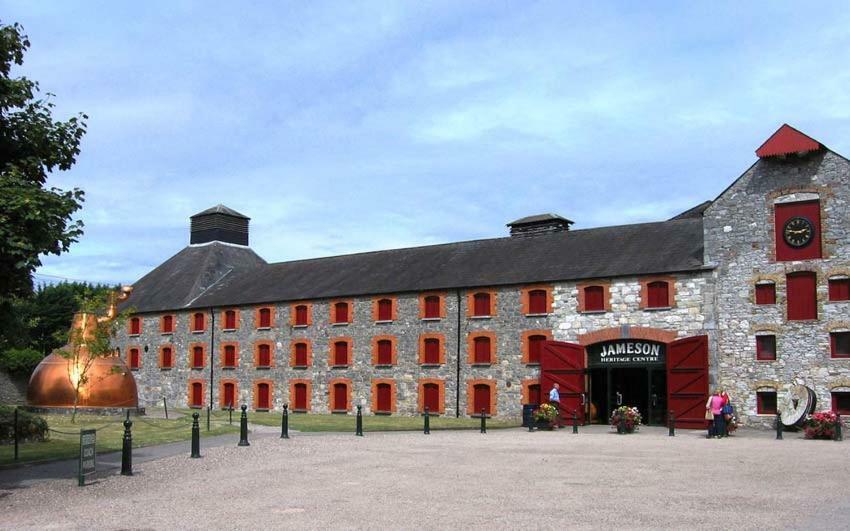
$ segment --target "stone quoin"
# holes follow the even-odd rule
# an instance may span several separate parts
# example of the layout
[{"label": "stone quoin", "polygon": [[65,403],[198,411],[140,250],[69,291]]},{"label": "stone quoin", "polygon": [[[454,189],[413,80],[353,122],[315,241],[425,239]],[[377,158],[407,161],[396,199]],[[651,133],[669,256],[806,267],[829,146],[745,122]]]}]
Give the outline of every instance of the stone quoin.
[{"label": "stone quoin", "polygon": [[[417,415],[427,406],[432,414],[463,416],[473,414],[520,417],[524,403],[538,403],[549,395],[539,384],[541,359],[553,343],[570,343],[584,350],[582,404],[585,419],[600,422],[620,403],[636,405],[649,422],[665,423],[669,395],[668,345],[694,336],[707,336],[707,384],[727,389],[743,424],[770,425],[776,405],[793,385],[806,385],[816,392],[819,407],[847,411],[850,402],[850,161],[785,124],[758,149],[758,160],[717,197],[668,220],[652,223],[574,230],[570,220],[554,214],[533,215],[509,224],[509,237],[269,264],[249,248],[249,218],[221,205],[192,216],[189,245],[138,281],[123,308],[134,308],[140,321],[120,332],[115,343],[123,357],[133,352],[140,405],[170,404],[187,407],[225,407],[230,400],[258,409],[280,410],[286,402],[293,411],[352,413],[360,404],[366,414]],[[704,397],[704,389],[693,392],[695,404]]]}]

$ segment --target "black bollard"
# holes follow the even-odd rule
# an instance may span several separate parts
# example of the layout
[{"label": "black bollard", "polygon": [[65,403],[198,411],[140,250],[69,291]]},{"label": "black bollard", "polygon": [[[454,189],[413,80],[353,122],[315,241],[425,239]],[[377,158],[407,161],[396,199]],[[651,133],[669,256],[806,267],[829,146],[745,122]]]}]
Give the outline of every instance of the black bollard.
[{"label": "black bollard", "polygon": [[124,430],[122,452],[122,458],[121,475],[129,476],[133,476],[132,467],[132,439],[131,428],[133,423],[129,419],[129,410],[127,418],[123,423],[125,429]]},{"label": "black bollard", "polygon": [[484,434],[485,432],[486,434],[486,418],[485,409],[481,409],[481,416],[480,433]]},{"label": "black bollard", "polygon": [[834,438],[835,441],[843,441],[842,422],[840,413],[836,413],[836,420],[837,420],[835,433]]},{"label": "black bollard", "polygon": [[14,411],[14,425],[13,429],[14,433],[14,460],[18,461],[19,457],[19,434],[18,411],[17,406]]},{"label": "black bollard", "polygon": [[167,420],[169,419],[168,412],[166,397],[163,397],[163,401],[165,414],[165,419]]},{"label": "black bollard", "polygon": [[233,406],[232,402],[229,406],[229,424],[232,425],[232,418]]},{"label": "black bollard", "polygon": [[196,411],[192,415],[193,420],[192,425],[191,432],[192,436],[191,441],[191,458],[201,458],[200,449],[200,438],[199,415]]},{"label": "black bollard", "polygon": [[210,431],[210,414],[211,406],[208,406],[206,410],[206,431]]},{"label": "black bollard", "polygon": [[668,427],[669,431],[668,436],[671,437],[675,436],[675,420],[674,411],[670,409],[668,419]]},{"label": "black bollard", "polygon": [[237,446],[250,446],[248,439],[248,420],[246,411],[248,406],[244,404],[241,406],[240,431],[240,440]]},{"label": "black bollard", "polygon": [[426,407],[424,411],[424,425],[423,434],[426,434],[424,435],[430,434],[430,423],[429,416],[430,418],[429,409]]},{"label": "black bollard", "polygon": [[577,411],[573,409],[573,427],[572,432],[573,434],[577,434],[579,433],[578,428],[578,424]]},{"label": "black bollard", "polygon": [[289,439],[288,426],[288,405],[284,403],[283,407],[282,420],[282,424],[281,439]]},{"label": "black bollard", "polygon": [[363,436],[362,415],[362,406],[358,404],[357,408],[356,419],[356,427],[355,436]]},{"label": "black bollard", "polygon": [[775,422],[776,436],[776,440],[783,440],[783,425],[781,420],[781,416],[779,412],[776,413]]}]

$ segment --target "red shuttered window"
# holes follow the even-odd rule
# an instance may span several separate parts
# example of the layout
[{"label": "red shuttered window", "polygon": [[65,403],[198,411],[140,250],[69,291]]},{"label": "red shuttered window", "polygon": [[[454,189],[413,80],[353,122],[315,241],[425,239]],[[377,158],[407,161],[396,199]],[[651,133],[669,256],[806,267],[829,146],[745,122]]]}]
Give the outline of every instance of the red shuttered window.
[{"label": "red shuttered window", "polygon": [[377,303],[377,321],[391,321],[393,318],[393,301],[390,299],[380,299]]},{"label": "red shuttered window", "polygon": [[224,354],[223,367],[232,368],[236,366],[236,347],[233,345],[224,345]]},{"label": "red shuttered window", "polygon": [[440,389],[438,384],[434,383],[426,383],[422,386],[423,394],[423,408],[427,408],[429,413],[437,413],[441,411],[440,396]]},{"label": "red shuttered window", "polygon": [[589,286],[584,288],[584,311],[590,312],[605,311],[605,306],[604,295],[605,289],[601,286]]},{"label": "red shuttered window", "polygon": [[236,387],[234,383],[229,382],[223,384],[222,406],[229,409],[235,407],[235,401],[236,393],[235,391]]},{"label": "red shuttered window", "polygon": [[190,407],[196,408],[203,407],[203,384],[199,382],[194,382],[190,384]]},{"label": "red shuttered window", "polygon": [[393,363],[392,348],[392,342],[386,339],[377,341],[376,346],[377,349],[376,362],[377,365],[390,365]]},{"label": "red shuttered window", "polygon": [[205,330],[205,317],[203,313],[194,313],[192,320],[192,332],[201,332]]},{"label": "red shuttered window", "polygon": [[440,297],[436,295],[432,295],[424,297],[424,318],[431,319],[436,319],[440,318]]},{"label": "red shuttered window", "polygon": [[424,341],[424,351],[423,364],[434,365],[440,364],[440,340],[436,338],[426,338]]},{"label": "red shuttered window", "polygon": [[770,361],[776,360],[776,337],[773,335],[761,335],[756,337],[756,359]]},{"label": "red shuttered window", "polygon": [[271,328],[271,308],[261,308],[258,312],[258,328]]},{"label": "red shuttered window", "polygon": [[533,335],[528,337],[528,363],[540,363],[540,361],[543,345],[547,338],[546,336],[540,335]]},{"label": "red shuttered window", "polygon": [[173,333],[174,325],[174,317],[171,315],[166,315],[162,317],[161,324],[161,333]]},{"label": "red shuttered window", "polygon": [[257,367],[263,368],[267,368],[271,366],[271,345],[264,343],[257,345]]},{"label": "red shuttered window", "polygon": [[308,309],[306,305],[298,305],[295,309],[295,326],[308,326]]},{"label": "red shuttered window", "polygon": [[161,368],[167,369],[168,368],[172,368],[173,364],[173,352],[171,347],[162,347],[161,352],[161,359],[160,364]]},{"label": "red shuttered window", "polygon": [[308,366],[308,348],[306,343],[300,342],[296,343],[294,348],[295,356],[294,365],[300,367],[304,367]]},{"label": "red shuttered window", "polygon": [[308,408],[308,402],[307,383],[298,383],[294,385],[294,405],[293,409],[300,411],[306,411]]},{"label": "red shuttered window", "polygon": [[347,385],[343,383],[337,383],[333,385],[333,411],[348,411],[348,398]]},{"label": "red shuttered window", "polygon": [[757,305],[771,305],[776,303],[776,291],[774,283],[760,283],[755,286],[755,300]]},{"label": "red shuttered window", "polygon": [[818,315],[816,289],[816,274],[813,272],[800,272],[787,274],[787,320],[810,320],[817,319]]},{"label": "red shuttered window", "polygon": [[236,311],[232,310],[226,310],[224,318],[224,329],[228,330],[232,330],[236,329]]},{"label": "red shuttered window", "polygon": [[831,332],[830,336],[831,358],[850,358],[850,332]]},{"label": "red shuttered window", "polygon": [[348,354],[349,346],[347,342],[343,341],[338,341],[333,344],[333,366],[346,366],[349,364],[348,359]]},{"label": "red shuttered window", "polygon": [[491,306],[490,299],[491,297],[489,293],[476,293],[473,298],[474,303],[473,312],[473,316],[480,317],[491,315]]},{"label": "red shuttered window", "polygon": [[846,301],[850,300],[850,278],[838,278],[829,280],[829,301]]},{"label": "red shuttered window", "polygon": [[491,387],[486,384],[475,384],[473,392],[473,406],[474,414],[480,415],[483,411],[485,415],[491,415],[490,407],[491,397]]},{"label": "red shuttered window", "polygon": [[648,283],[647,288],[648,299],[647,302],[646,307],[651,308],[665,308],[670,306],[669,299],[669,283],[665,281],[655,281]]},{"label": "red shuttered window", "polygon": [[528,404],[540,404],[541,396],[541,389],[539,384],[532,384],[528,386]]},{"label": "red shuttered window", "polygon": [[774,391],[761,391],[757,393],[757,414],[766,414],[775,415],[777,411],[777,393]]},{"label": "red shuttered window", "polygon": [[390,384],[384,383],[380,383],[376,385],[376,412],[387,413],[392,411],[392,388]]},{"label": "red shuttered window", "polygon": [[261,410],[266,410],[270,409],[270,394],[271,392],[269,383],[257,383],[257,398],[256,409]]},{"label": "red shuttered window", "polygon": [[137,317],[130,318],[130,326],[129,335],[141,335],[141,319]]},{"label": "red shuttered window", "polygon": [[473,345],[474,343],[474,355],[473,362],[476,364],[491,364],[491,342],[489,337],[482,336],[474,338]]},{"label": "red shuttered window", "polygon": [[334,323],[349,323],[349,307],[348,303],[344,302],[337,302],[334,306]]},{"label": "red shuttered window", "polygon": [[204,347],[195,345],[192,349],[192,358],[191,360],[193,368],[203,368],[205,359],[204,352]]},{"label": "red shuttered window", "polygon": [[546,314],[548,309],[547,300],[547,294],[546,290],[531,290],[528,295],[529,299],[529,314]]},{"label": "red shuttered window", "polygon": [[129,351],[129,368],[134,370],[140,368],[140,352],[138,348],[131,348]]}]

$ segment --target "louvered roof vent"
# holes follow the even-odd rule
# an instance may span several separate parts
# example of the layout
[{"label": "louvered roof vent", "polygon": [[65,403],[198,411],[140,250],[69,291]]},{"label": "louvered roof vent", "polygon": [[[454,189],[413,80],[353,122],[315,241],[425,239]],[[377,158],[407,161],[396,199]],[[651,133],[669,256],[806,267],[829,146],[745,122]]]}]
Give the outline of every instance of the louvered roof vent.
[{"label": "louvered roof vent", "polygon": [[568,231],[573,221],[551,213],[542,214],[529,216],[519,219],[507,224],[510,229],[510,236],[527,236],[564,231]]},{"label": "louvered roof vent", "polygon": [[250,218],[223,205],[220,204],[191,216],[190,239],[190,244],[201,244],[216,241],[241,245],[249,246],[249,222]]}]

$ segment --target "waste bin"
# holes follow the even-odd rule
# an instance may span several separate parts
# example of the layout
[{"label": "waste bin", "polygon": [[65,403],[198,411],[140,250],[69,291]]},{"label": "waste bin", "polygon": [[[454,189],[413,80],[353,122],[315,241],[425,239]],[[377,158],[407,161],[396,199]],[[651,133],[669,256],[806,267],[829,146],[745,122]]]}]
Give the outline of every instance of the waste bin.
[{"label": "waste bin", "polygon": [[522,426],[527,427],[534,423],[532,416],[533,412],[539,407],[539,404],[523,404],[522,419]]}]

